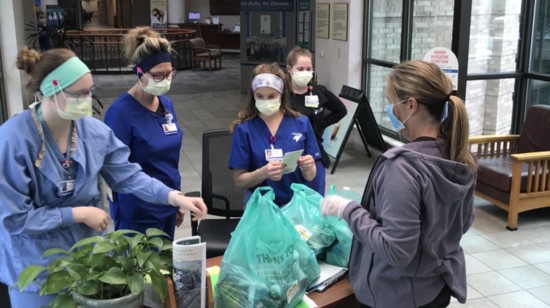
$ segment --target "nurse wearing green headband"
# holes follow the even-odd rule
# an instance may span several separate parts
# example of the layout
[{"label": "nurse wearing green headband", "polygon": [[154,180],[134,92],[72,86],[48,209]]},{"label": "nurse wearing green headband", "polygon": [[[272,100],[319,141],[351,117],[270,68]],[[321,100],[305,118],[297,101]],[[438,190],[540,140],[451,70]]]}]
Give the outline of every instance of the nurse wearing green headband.
[{"label": "nurse wearing green headband", "polygon": [[[100,174],[113,191],[135,195],[141,199],[156,203],[160,208],[174,206],[181,211],[190,210],[195,219],[202,219],[206,214],[206,207],[201,198],[188,198],[142,172],[139,165],[128,162],[129,150],[105,124],[91,116],[91,99],[94,89],[93,79],[89,69],[72,51],[65,49],[53,49],[41,53],[35,50],[24,48],[19,51],[17,66],[29,74],[28,90],[35,93],[36,100],[29,109],[11,118],[0,127],[0,157],[4,158],[0,165],[0,243],[0,282],[13,287],[21,271],[28,265],[37,264],[46,266],[53,257],[40,258],[46,250],[54,247],[69,250],[78,240],[104,232],[110,220],[109,216],[102,208],[102,197],[98,188],[98,179]],[[39,286],[34,282],[24,290],[10,287],[10,299],[12,307],[38,307],[50,303],[52,296],[38,296]]]}]

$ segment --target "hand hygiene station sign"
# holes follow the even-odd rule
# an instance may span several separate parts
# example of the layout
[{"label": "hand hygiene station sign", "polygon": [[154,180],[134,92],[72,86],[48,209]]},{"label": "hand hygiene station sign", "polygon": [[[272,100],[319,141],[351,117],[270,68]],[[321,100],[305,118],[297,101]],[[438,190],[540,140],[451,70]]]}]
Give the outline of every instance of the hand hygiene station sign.
[{"label": "hand hygiene station sign", "polygon": [[450,79],[453,85],[453,90],[457,90],[458,78],[459,67],[457,58],[455,54],[448,48],[444,47],[435,47],[426,53],[423,59],[423,61],[434,63],[440,67]]}]

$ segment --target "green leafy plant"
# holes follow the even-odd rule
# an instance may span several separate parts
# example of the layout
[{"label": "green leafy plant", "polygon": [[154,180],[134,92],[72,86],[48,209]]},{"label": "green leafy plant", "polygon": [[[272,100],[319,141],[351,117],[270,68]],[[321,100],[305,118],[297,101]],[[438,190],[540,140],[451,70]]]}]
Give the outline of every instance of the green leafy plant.
[{"label": "green leafy plant", "polygon": [[[46,266],[32,265],[27,267],[20,273],[16,286],[23,291],[32,281],[37,281],[41,287],[39,295],[59,294],[50,304],[50,307],[77,307],[77,303],[70,294],[76,292],[88,298],[97,299],[112,299],[121,297],[131,293],[140,294],[144,289],[146,275],[150,277],[153,289],[157,292],[163,301],[167,292],[167,283],[161,270],[172,271],[172,243],[166,233],[158,229],[148,228],[145,234],[131,230],[120,230],[101,236],[94,236],[80,240],[68,250],[53,248],[46,251],[42,256],[62,255]],[[45,280],[38,276],[45,271],[46,275]]]}]

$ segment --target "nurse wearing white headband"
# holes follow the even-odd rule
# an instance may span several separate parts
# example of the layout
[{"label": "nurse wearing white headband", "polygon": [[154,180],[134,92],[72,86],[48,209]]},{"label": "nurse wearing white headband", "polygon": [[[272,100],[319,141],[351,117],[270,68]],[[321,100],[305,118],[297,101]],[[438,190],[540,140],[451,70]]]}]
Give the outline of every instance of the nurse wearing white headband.
[{"label": "nurse wearing white headband", "polygon": [[[269,186],[273,188],[275,193],[275,203],[282,207],[290,201],[293,193],[289,186],[293,183],[301,183],[309,186],[317,174],[316,162],[322,158],[314,134],[308,119],[291,109],[289,105],[288,93],[284,83],[285,75],[277,63],[272,64],[262,64],[256,67],[253,71],[250,91],[245,108],[239,114],[239,118],[232,124],[233,138],[229,162],[229,168],[234,169],[234,179],[237,187],[245,189],[245,204],[256,187],[263,186]],[[282,164],[285,154],[301,150],[301,155],[297,161],[295,166]]]}]

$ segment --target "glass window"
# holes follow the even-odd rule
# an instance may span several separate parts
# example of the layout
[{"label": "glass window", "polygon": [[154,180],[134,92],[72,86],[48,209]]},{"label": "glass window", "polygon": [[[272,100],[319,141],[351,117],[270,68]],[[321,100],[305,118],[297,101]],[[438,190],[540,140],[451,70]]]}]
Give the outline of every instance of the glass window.
[{"label": "glass window", "polygon": [[530,71],[537,73],[550,74],[550,0],[541,0],[537,2],[535,10],[534,31],[533,44],[531,50],[532,54],[531,55],[532,59]]},{"label": "glass window", "polygon": [[400,57],[401,31],[402,4],[403,0],[374,0],[372,6],[372,23],[370,47],[370,52],[369,57],[374,59],[383,60],[390,62],[399,63]]},{"label": "glass window", "polygon": [[468,111],[471,135],[481,135],[504,134],[510,133],[512,120],[514,87],[515,83],[515,79],[477,80],[467,82],[466,101],[466,107]]},{"label": "glass window", "polygon": [[486,73],[515,72],[518,47],[521,6],[522,1],[514,0],[487,0],[485,1],[473,1],[472,6],[468,68],[468,73]]},{"label": "glass window", "polygon": [[412,46],[411,59],[423,59],[424,55],[431,49],[435,47],[446,47],[450,49],[452,44],[452,37],[454,5],[454,0],[442,0],[438,1],[415,1],[413,11]]},{"label": "glass window", "polygon": [[526,106],[541,104],[546,105],[550,105],[550,82],[541,81],[539,80],[534,80],[529,80],[528,93],[528,100]]},{"label": "glass window", "polygon": [[381,126],[393,130],[393,128],[384,110],[385,107],[388,103],[385,98],[386,96],[386,76],[390,73],[391,69],[389,68],[373,65],[369,65],[369,70],[370,76],[368,88],[368,98],[376,120],[379,126]]}]

